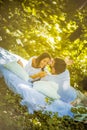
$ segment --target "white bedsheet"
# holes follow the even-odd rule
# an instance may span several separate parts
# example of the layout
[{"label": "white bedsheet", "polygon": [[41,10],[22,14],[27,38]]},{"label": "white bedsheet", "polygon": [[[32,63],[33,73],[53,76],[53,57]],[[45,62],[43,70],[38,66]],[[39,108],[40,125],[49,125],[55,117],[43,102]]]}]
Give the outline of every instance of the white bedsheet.
[{"label": "white bedsheet", "polygon": [[[73,113],[71,111],[71,107],[73,107],[69,104],[62,101],[58,99],[59,100],[56,100],[50,104],[46,103],[45,99],[46,97],[46,96],[42,94],[33,88],[32,87],[30,82],[23,81],[22,79],[21,79],[16,75],[5,68],[4,68],[2,64],[0,64],[0,73],[4,78],[6,83],[9,88],[10,89],[15,93],[19,94],[22,98],[21,103],[21,105],[26,105],[28,109],[29,114],[30,113],[34,113],[32,112],[40,110],[55,112],[58,112],[58,115],[61,116],[68,115],[72,117],[73,117]],[[0,54],[0,60],[4,58],[3,57],[2,58]]]}]

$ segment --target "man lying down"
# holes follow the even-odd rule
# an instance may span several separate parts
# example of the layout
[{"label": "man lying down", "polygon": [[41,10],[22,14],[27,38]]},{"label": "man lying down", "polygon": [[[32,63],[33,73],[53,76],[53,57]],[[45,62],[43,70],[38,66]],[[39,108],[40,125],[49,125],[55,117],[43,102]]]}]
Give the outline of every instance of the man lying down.
[{"label": "man lying down", "polygon": [[3,67],[0,66],[0,70],[4,78],[6,83],[9,88],[10,89],[15,93],[20,94],[20,95],[22,98],[21,104],[24,105],[26,105],[28,109],[29,113],[33,113],[33,111],[41,110],[45,110],[54,112],[58,112],[59,116],[70,115],[68,116],[73,116],[73,112],[72,114],[71,109],[72,106],[69,104],[64,102],[59,99],[54,100],[51,104],[48,104],[46,101],[46,97],[48,97],[43,94],[39,92],[30,86],[28,82],[23,80],[15,74],[12,72]]},{"label": "man lying down", "polygon": [[[26,71],[24,71],[24,69],[22,68],[20,69],[20,67],[19,67],[20,65],[17,64],[17,62],[14,61],[13,62],[5,63],[5,64],[1,64],[1,62],[0,62],[0,73],[4,77],[5,83],[7,84],[8,87],[9,87],[9,89],[11,89],[15,93],[19,94],[22,97],[21,103],[22,105],[26,105],[28,109],[29,113],[33,113],[34,111],[43,110],[43,113],[44,111],[58,112],[58,114],[59,116],[69,115],[70,116],[73,117],[73,113],[71,112],[72,105],[70,105],[69,103],[65,103],[64,101],[60,100],[60,96],[58,95],[55,90],[58,90],[58,87],[57,84],[53,82],[51,82],[51,86],[53,84],[54,87],[55,88],[55,90],[53,90],[53,88],[52,87],[50,87],[50,90],[52,90],[51,92],[53,92],[54,91],[54,95],[55,95],[54,98],[52,97],[52,93],[50,94],[50,96],[49,95],[47,96],[48,93],[47,94],[42,93],[37,90],[31,86],[31,82],[29,82],[29,78],[26,76],[27,74]],[[53,99],[53,102],[51,102],[51,104],[49,104],[48,102],[46,102],[46,98],[49,96],[49,98]],[[14,74],[14,70],[19,70],[19,72],[17,71]],[[0,61],[3,59],[3,57],[0,57]],[[11,67],[13,66],[13,72]],[[9,69],[9,64],[11,69]],[[23,78],[22,76],[24,76]],[[10,64],[10,63],[12,63]],[[11,66],[11,65],[13,65]],[[21,72],[23,72],[21,73]],[[18,74],[18,73],[20,73]],[[50,82],[49,83],[50,84]],[[48,92],[48,90],[47,91]],[[4,55],[4,54],[3,54]],[[11,54],[10,55],[11,55]],[[6,66],[7,65],[7,66]],[[23,73],[23,74],[22,74]],[[48,82],[47,83],[48,83]],[[50,86],[50,85],[49,85]]]},{"label": "man lying down", "polygon": [[[16,93],[20,94],[20,96],[24,99],[21,102],[22,105],[26,105],[28,109],[29,112],[32,113],[33,113],[33,111],[41,110],[45,110],[54,112],[58,112],[59,116],[61,116],[68,115],[72,117],[73,115],[73,113],[71,111],[72,104],[71,106],[69,102],[73,99],[71,98],[69,101],[67,97],[66,100],[67,98],[66,102],[67,101],[66,103],[57,92],[59,91],[59,87],[57,83],[53,82],[52,80],[48,82],[40,81],[39,83],[39,81],[34,83],[34,88],[32,88],[31,83],[30,81],[29,83],[29,77],[27,77],[25,72],[23,68],[21,68],[21,69],[22,74],[18,72],[14,73],[11,71],[13,70],[9,71],[9,68],[7,69],[6,65],[0,65],[0,70],[4,78],[6,83],[11,90]],[[17,70],[21,70],[19,68],[20,68],[18,64],[17,65],[17,62],[15,66],[15,62],[12,63],[13,69],[14,71],[16,67]],[[50,104],[47,103],[46,100],[47,97],[51,97],[50,98],[55,100]],[[43,90],[40,86],[40,85],[44,87],[43,88]],[[37,88],[39,87],[40,89]],[[47,87],[46,85],[47,83]],[[45,88],[44,86],[45,84]],[[11,69],[11,66],[10,67]],[[23,76],[25,77],[22,77]],[[42,82],[42,85],[41,84]]]}]

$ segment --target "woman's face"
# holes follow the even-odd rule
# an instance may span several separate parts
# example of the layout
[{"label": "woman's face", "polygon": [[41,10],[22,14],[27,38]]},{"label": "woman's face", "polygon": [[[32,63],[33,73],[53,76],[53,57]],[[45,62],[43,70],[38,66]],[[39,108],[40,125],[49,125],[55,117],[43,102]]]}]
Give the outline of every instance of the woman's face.
[{"label": "woman's face", "polygon": [[41,61],[39,65],[40,68],[43,68],[50,63],[50,59],[49,58],[45,58],[42,60]]}]

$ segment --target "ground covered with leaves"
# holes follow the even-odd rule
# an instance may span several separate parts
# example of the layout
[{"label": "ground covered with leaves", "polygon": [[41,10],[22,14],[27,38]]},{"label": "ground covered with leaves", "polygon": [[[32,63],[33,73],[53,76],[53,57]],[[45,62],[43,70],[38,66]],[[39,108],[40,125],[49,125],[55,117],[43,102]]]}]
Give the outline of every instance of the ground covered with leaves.
[{"label": "ground covered with leaves", "polygon": [[[50,116],[53,114],[51,112],[49,113],[42,114],[42,112],[36,112],[33,114],[29,114],[27,111],[26,107],[22,106],[20,106],[20,100],[21,100],[20,96],[15,94],[8,89],[5,83],[3,78],[0,78],[0,130],[32,130],[64,130],[86,130],[87,128],[87,123],[86,121],[87,117],[81,121],[74,120],[67,116],[61,118],[57,116],[57,112],[54,116]],[[81,109],[82,108],[78,109],[78,114],[79,112],[83,113],[87,112],[87,110]],[[75,108],[73,111],[77,112],[76,111]]]}]

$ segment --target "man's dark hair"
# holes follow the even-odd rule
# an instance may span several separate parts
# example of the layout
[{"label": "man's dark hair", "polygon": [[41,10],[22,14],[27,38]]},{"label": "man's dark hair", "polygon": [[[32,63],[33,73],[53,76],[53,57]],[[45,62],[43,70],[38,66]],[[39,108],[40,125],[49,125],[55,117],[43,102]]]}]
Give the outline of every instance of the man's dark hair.
[{"label": "man's dark hair", "polygon": [[59,58],[55,58],[54,61],[55,61],[54,66],[56,74],[59,74],[65,71],[66,69],[66,64],[64,60]]}]

